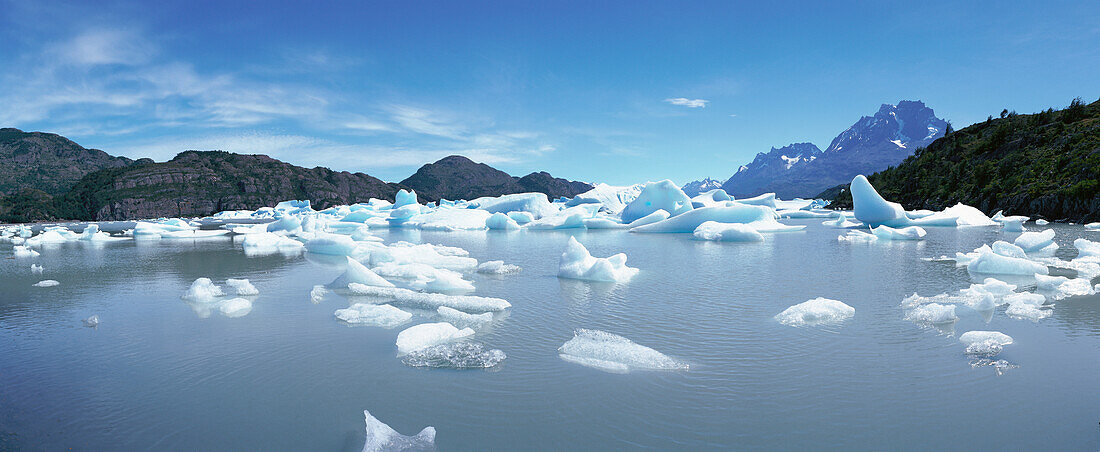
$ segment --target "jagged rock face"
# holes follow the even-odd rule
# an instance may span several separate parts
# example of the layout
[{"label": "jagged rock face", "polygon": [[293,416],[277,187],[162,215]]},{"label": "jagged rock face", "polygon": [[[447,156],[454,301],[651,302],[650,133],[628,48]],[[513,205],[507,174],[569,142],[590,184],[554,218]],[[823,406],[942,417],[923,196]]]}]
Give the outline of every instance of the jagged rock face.
[{"label": "jagged rock face", "polygon": [[817,146],[811,143],[795,143],[779,148],[773,148],[767,153],[758,153],[752,162],[739,168],[737,172],[722,186],[728,193],[736,197],[749,197],[764,193],[763,189],[776,180],[784,177],[792,171],[807,165],[819,158],[823,153]]},{"label": "jagged rock face", "polygon": [[681,187],[682,191],[684,191],[687,196],[692,197],[697,196],[698,194],[722,187],[722,182],[708,177],[702,180],[698,180],[690,182]]},{"label": "jagged rock face", "polygon": [[521,178],[514,177],[488,165],[474,162],[463,156],[448,156],[436,162],[424,165],[414,174],[401,182],[401,185],[413,188],[421,199],[431,201],[442,199],[456,200],[461,199],[474,199],[479,197],[528,192],[538,192],[545,193],[552,199],[562,196],[574,196],[590,189],[592,185],[553,177],[545,172],[530,174]]},{"label": "jagged rock face", "polygon": [[34,189],[53,195],[64,193],[75,183],[88,173],[107,168],[125,167],[134,163],[130,158],[112,156],[103,151],[85,148],[59,135],[39,132],[26,132],[12,128],[2,128],[0,132],[0,197],[26,189]]},{"label": "jagged rock face", "polygon": [[[722,186],[733,196],[749,196],[774,191],[780,198],[807,197],[813,196],[828,188],[851,180],[856,174],[870,174],[898,164],[920,147],[924,147],[943,135],[947,123],[936,117],[933,110],[920,101],[902,101],[895,105],[883,104],[878,112],[871,116],[865,116],[835,138],[827,149],[810,160],[803,151],[803,158],[788,165],[793,150],[782,151],[790,146],[764,154],[759,154],[752,164],[744,166]],[[781,159],[781,155],[787,155],[788,159]],[[807,142],[797,146],[812,145]]]},{"label": "jagged rock face", "polygon": [[255,209],[289,199],[309,199],[318,210],[332,205],[354,203],[376,198],[393,200],[397,187],[362,173],[337,172],[324,168],[302,168],[262,155],[241,155],[218,151],[186,151],[169,162],[145,164],[93,173],[81,180],[66,197],[66,203],[76,212],[65,212],[68,217],[99,220],[115,220],[172,216],[205,216],[224,210]]}]

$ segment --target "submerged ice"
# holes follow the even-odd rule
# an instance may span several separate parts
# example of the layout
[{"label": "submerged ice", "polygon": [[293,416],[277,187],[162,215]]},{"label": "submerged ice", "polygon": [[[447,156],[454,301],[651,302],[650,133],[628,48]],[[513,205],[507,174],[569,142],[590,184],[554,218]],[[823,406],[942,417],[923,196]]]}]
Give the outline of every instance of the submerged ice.
[{"label": "submerged ice", "polygon": [[624,337],[599,330],[577,329],[574,333],[574,337],[563,344],[559,349],[559,355],[563,360],[609,372],[625,373],[634,370],[688,370],[688,364],[667,356],[651,348],[637,344]]}]

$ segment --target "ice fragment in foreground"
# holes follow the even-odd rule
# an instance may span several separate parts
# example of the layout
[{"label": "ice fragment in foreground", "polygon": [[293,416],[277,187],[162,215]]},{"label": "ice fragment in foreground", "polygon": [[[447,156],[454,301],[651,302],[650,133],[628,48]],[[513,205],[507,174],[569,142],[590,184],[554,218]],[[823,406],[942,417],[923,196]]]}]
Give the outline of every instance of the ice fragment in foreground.
[{"label": "ice fragment in foreground", "polygon": [[85,327],[98,327],[99,319],[98,315],[93,315],[85,319],[82,319],[82,322]]},{"label": "ice fragment in foreground", "polygon": [[31,270],[32,274],[42,274],[44,271],[44,267],[40,266],[36,264],[32,264],[31,266]]},{"label": "ice fragment in foreground", "polygon": [[637,344],[624,337],[599,330],[577,329],[573,338],[563,344],[559,349],[559,355],[563,360],[609,372],[624,373],[634,370],[688,370],[688,364],[665,355],[651,348]]},{"label": "ice fragment in foreground", "polygon": [[855,310],[854,308],[840,301],[820,297],[791,306],[774,317],[781,323],[791,326],[799,326],[838,323],[854,316]]},{"label": "ice fragment in foreground", "polygon": [[477,267],[477,272],[484,274],[498,274],[496,275],[514,273],[521,271],[521,267],[514,265],[504,263],[504,261],[496,260],[498,261],[488,261],[481,264]]},{"label": "ice fragment in foreground", "polygon": [[1022,258],[1003,256],[994,252],[990,251],[981,250],[978,257],[967,263],[967,268],[970,273],[983,274],[1031,275],[1038,274],[1047,275],[1049,271],[1046,265]]},{"label": "ice fragment in foreground", "polygon": [[404,355],[416,350],[457,340],[474,334],[474,330],[467,328],[459,329],[447,322],[439,322],[437,323],[426,323],[412,326],[400,332],[397,337],[396,344],[399,354]]},{"label": "ice fragment in foreground", "polygon": [[368,411],[364,410],[366,437],[363,452],[386,452],[401,451],[434,450],[434,441],[436,434],[434,427],[425,427],[421,432],[414,436],[405,436],[397,432],[371,415]]},{"label": "ice fragment in foreground", "polygon": [[966,353],[975,355],[992,356],[996,355],[1002,350],[1003,346],[1012,344],[1013,340],[1010,336],[994,331],[970,331],[963,334],[959,337],[960,342],[966,345]]},{"label": "ice fragment in foreground", "polygon": [[1014,244],[1019,247],[1024,251],[1028,253],[1040,252],[1041,251],[1051,252],[1057,249],[1058,245],[1054,241],[1055,231],[1052,229],[1035,232],[1025,232],[1015,239]]},{"label": "ice fragment in foreground", "polygon": [[638,273],[638,269],[626,266],[627,255],[621,253],[605,258],[595,258],[574,237],[570,237],[569,242],[559,261],[559,277],[593,281],[616,282],[625,282]]},{"label": "ice fragment in foreground", "polygon": [[55,280],[44,280],[37,283],[33,284],[33,287],[52,287],[57,286],[61,283]]},{"label": "ice fragment in foreground", "polygon": [[476,329],[493,320],[493,314],[488,312],[479,314],[470,314],[445,306],[441,306],[437,309],[437,313],[441,319],[449,323],[459,326],[468,327]]},{"label": "ice fragment in foreground", "polygon": [[317,304],[321,302],[324,298],[328,291],[323,285],[315,285],[310,292],[311,303]]},{"label": "ice fragment in foreground", "polygon": [[877,227],[873,228],[872,232],[878,238],[886,240],[897,240],[901,241],[908,240],[921,240],[926,234],[926,230],[918,226],[913,226],[897,229],[882,225]]},{"label": "ice fragment in foreground", "polygon": [[14,257],[19,258],[25,258],[36,257],[40,255],[39,252],[22,245],[17,245],[13,247]]},{"label": "ice fragment in foreground", "polygon": [[947,305],[936,303],[929,303],[921,305],[915,307],[905,315],[905,320],[925,324],[939,324],[955,322],[957,318],[954,305]]}]

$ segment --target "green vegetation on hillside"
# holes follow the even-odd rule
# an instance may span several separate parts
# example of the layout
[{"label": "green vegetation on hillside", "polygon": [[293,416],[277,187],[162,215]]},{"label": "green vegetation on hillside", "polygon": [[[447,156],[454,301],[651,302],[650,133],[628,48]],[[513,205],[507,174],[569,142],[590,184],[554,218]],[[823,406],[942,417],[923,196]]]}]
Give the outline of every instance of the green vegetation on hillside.
[{"label": "green vegetation on hillside", "polygon": [[[991,116],[985,121],[948,134],[916,152],[899,165],[869,176],[870,181],[886,199],[900,203],[908,209],[941,209],[959,202],[974,206],[988,213],[1003,209],[1005,213],[1081,221],[1095,221],[1100,218],[1100,109],[1100,100],[1087,105],[1077,98],[1064,110],[1049,109],[1035,114],[1018,114],[1005,110],[996,118]],[[819,196],[827,198],[835,197],[834,206],[846,209],[852,204],[846,185],[828,190]]]}]

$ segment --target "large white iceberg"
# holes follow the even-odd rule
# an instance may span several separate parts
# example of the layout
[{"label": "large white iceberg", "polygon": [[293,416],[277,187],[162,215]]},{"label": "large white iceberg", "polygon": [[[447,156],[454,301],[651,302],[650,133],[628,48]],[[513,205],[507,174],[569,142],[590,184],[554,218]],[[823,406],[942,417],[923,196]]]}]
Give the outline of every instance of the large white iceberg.
[{"label": "large white iceberg", "polygon": [[855,310],[854,308],[840,301],[819,297],[789,307],[775,316],[776,320],[786,325],[793,326],[816,325],[820,324],[837,323],[854,316]]},{"label": "large white iceberg", "polygon": [[692,210],[692,201],[672,180],[666,180],[648,183],[636,199],[629,203],[621,213],[622,223],[629,223],[659,210],[664,210],[670,213],[673,217]]},{"label": "large white iceberg", "polygon": [[874,226],[882,225],[899,226],[908,224],[908,218],[903,207],[898,203],[886,201],[875,189],[864,175],[857,175],[850,184],[850,190],[853,202],[853,208],[855,217],[864,223]]},{"label": "large white iceberg", "polygon": [[691,210],[683,214],[650,224],[631,228],[630,232],[655,233],[693,233],[699,226],[708,221],[712,221],[720,223],[738,223],[747,224],[759,232],[771,232],[794,231],[804,229],[805,225],[783,225],[777,221],[775,211],[768,207],[763,206],[745,205],[735,201],[725,203],[725,205],[707,207]]},{"label": "large white iceberg", "polygon": [[623,373],[633,370],[684,370],[689,368],[688,364],[663,354],[651,348],[637,344],[624,337],[599,330],[576,329],[573,338],[563,344],[559,349],[559,356],[564,360],[605,371]]},{"label": "large white iceberg", "polygon": [[605,258],[597,258],[592,256],[583,245],[578,242],[574,237],[570,237],[568,244],[559,261],[559,277],[593,281],[616,282],[625,282],[638,273],[638,269],[626,266],[627,255],[621,253]]}]

